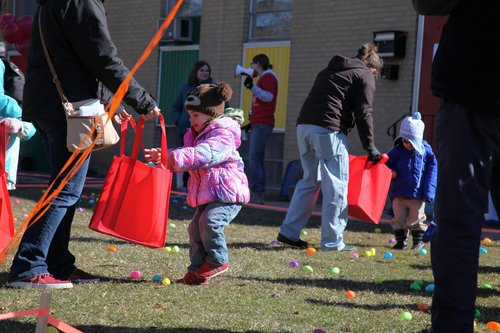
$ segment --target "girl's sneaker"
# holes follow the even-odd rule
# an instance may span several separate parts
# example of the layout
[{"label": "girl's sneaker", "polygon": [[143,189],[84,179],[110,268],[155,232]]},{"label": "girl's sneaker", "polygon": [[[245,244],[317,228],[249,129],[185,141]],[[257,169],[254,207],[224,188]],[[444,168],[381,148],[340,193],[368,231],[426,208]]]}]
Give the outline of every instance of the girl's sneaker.
[{"label": "girl's sneaker", "polygon": [[208,279],[204,278],[198,277],[193,273],[191,272],[187,272],[183,278],[177,280],[176,283],[180,284],[193,285],[199,285],[208,283]]},{"label": "girl's sneaker", "polygon": [[196,277],[207,279],[207,280],[212,278],[227,271],[228,269],[228,263],[226,263],[222,265],[214,265],[207,261],[205,261],[203,265],[198,269],[195,272]]}]

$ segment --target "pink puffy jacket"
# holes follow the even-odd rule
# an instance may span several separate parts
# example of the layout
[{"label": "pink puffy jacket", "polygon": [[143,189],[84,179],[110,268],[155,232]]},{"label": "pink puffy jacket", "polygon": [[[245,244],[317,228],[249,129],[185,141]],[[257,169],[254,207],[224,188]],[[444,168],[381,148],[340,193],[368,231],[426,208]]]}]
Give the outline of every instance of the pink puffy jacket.
[{"label": "pink puffy jacket", "polygon": [[231,118],[225,117],[215,120],[204,128],[198,135],[192,130],[188,130],[184,137],[184,147],[169,152],[173,155],[175,172],[188,171],[190,175],[188,187],[187,203],[193,207],[212,202],[218,202],[244,204],[248,203],[250,196],[247,177],[244,172],[244,164],[237,150],[241,143],[241,132],[239,124]]}]

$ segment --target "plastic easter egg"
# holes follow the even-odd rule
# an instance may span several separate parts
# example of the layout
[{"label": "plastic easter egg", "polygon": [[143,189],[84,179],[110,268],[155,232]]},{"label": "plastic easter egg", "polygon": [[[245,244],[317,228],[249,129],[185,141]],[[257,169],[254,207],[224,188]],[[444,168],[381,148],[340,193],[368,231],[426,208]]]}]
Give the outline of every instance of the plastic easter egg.
[{"label": "plastic easter egg", "polygon": [[482,242],[487,244],[492,243],[492,240],[490,238],[486,237],[482,240]]},{"label": "plastic easter egg", "polygon": [[346,297],[349,299],[351,299],[355,298],[356,295],[354,291],[348,290],[346,293]]},{"label": "plastic easter egg", "polygon": [[359,254],[355,253],[352,253],[351,256],[353,259],[358,259],[359,258]]},{"label": "plastic easter egg", "polygon": [[420,285],[419,285],[414,282],[410,285],[410,289],[414,291],[421,291],[422,289]]},{"label": "plastic easter egg", "polygon": [[331,273],[335,275],[341,274],[340,273],[340,269],[338,267],[334,267],[331,269]]},{"label": "plastic easter egg", "polygon": [[495,331],[500,331],[500,323],[493,321],[489,321],[491,322],[486,323],[486,327],[490,330]]},{"label": "plastic easter egg", "polygon": [[388,242],[390,243],[388,244],[395,244],[396,243],[396,239],[394,238],[390,238]]},{"label": "plastic easter egg", "polygon": [[16,205],[20,204],[22,202],[20,200],[16,198],[17,199],[13,199],[13,203]]},{"label": "plastic easter egg", "polygon": [[393,254],[391,252],[388,252],[384,253],[384,259],[393,259]]},{"label": "plastic easter egg", "polygon": [[304,265],[303,268],[304,272],[311,273],[313,272],[313,268],[312,267],[308,265]]},{"label": "plastic easter egg", "polygon": [[81,207],[78,207],[77,210],[77,212],[82,212],[85,210]]},{"label": "plastic easter egg", "polygon": [[420,280],[415,280],[414,283],[422,287],[424,286],[424,281],[419,279]]},{"label": "plastic easter egg", "polygon": [[162,281],[162,276],[159,274],[155,274],[154,276],[153,274],[152,281],[154,282],[158,282]]},{"label": "plastic easter egg", "polygon": [[174,228],[175,229],[176,228],[176,224],[172,223],[170,223],[168,224],[169,228]]},{"label": "plastic easter egg", "polygon": [[309,255],[312,255],[316,253],[316,249],[312,247],[308,247],[308,248],[304,250],[305,253]]},{"label": "plastic easter egg", "polygon": [[172,250],[172,248],[167,246],[168,247],[164,247],[163,250],[165,253],[170,253]]},{"label": "plastic easter egg", "polygon": [[301,235],[305,237],[308,236],[308,232],[306,230],[302,230],[301,233]]},{"label": "plastic easter egg", "polygon": [[371,252],[371,256],[375,256],[376,254],[376,249],[374,248],[370,248],[369,252],[370,251]]},{"label": "plastic easter egg", "polygon": [[271,241],[270,244],[272,246],[278,245],[279,242],[275,239]]},{"label": "plastic easter egg", "polygon": [[153,162],[151,161],[146,164],[149,166],[155,168],[156,166],[157,165]]},{"label": "plastic easter egg", "polygon": [[481,288],[484,289],[491,289],[493,288],[491,284],[486,283],[482,285]]},{"label": "plastic easter egg", "polygon": [[172,203],[179,203],[179,200],[177,199],[172,199]]},{"label": "plastic easter egg", "polygon": [[419,249],[419,254],[422,255],[426,255],[427,254],[427,250],[425,249],[421,249],[420,251]]},{"label": "plastic easter egg", "polygon": [[171,283],[170,279],[166,278],[165,277],[162,281],[162,284],[166,286],[166,285],[170,285]]},{"label": "plastic easter egg", "polygon": [[327,331],[322,329],[317,328],[313,330],[312,333],[327,333]]},{"label": "plastic easter egg", "polygon": [[172,247],[172,252],[177,253],[180,251],[180,248],[176,245]]},{"label": "plastic easter egg", "polygon": [[375,228],[374,231],[376,233],[381,233],[381,229],[379,228]]},{"label": "plastic easter egg", "polygon": [[88,203],[91,204],[95,204],[95,200],[89,200]]},{"label": "plastic easter egg", "polygon": [[141,271],[139,270],[132,270],[130,273],[130,277],[133,279],[140,279],[142,275]]},{"label": "plastic easter egg", "polygon": [[364,255],[367,257],[371,257],[372,256],[372,252],[368,250],[364,252]]},{"label": "plastic easter egg", "polygon": [[299,266],[299,262],[297,261],[290,261],[289,264],[290,267],[295,268]]},{"label": "plastic easter egg", "polygon": [[481,315],[481,313],[477,308],[474,315],[474,318],[479,319],[480,319]]},{"label": "plastic easter egg", "polygon": [[420,303],[417,308],[419,311],[424,312],[428,312],[430,308],[430,306],[428,304],[424,303]]},{"label": "plastic easter egg", "polygon": [[189,207],[185,205],[183,206],[182,207],[183,210],[187,210],[188,208]]},{"label": "plastic easter egg", "polygon": [[488,250],[486,248],[480,247],[480,253],[483,254],[487,254],[488,252]]},{"label": "plastic easter egg", "polygon": [[431,283],[432,284],[428,284],[425,288],[425,291],[429,293],[433,293],[435,288],[435,285]]},{"label": "plastic easter egg", "polygon": [[400,316],[401,319],[404,320],[411,320],[412,318],[412,314],[409,312],[403,312]]},{"label": "plastic easter egg", "polygon": [[113,252],[113,253],[117,251],[117,248],[111,245],[107,247],[107,251],[112,252]]}]

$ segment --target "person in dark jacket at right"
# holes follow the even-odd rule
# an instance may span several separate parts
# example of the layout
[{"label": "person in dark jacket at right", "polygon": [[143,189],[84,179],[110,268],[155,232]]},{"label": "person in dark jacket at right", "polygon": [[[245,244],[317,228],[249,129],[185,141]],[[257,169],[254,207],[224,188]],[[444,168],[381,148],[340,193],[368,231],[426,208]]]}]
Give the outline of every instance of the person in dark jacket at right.
[{"label": "person in dark jacket at right", "polygon": [[368,151],[370,161],[377,163],[380,159],[380,153],[375,146],[373,130],[372,105],[375,88],[375,76],[382,65],[375,45],[367,42],[360,47],[355,58],[349,58],[338,55],[334,56],[327,67],[318,74],[311,90],[303,105],[297,120],[297,140],[304,177],[297,183],[287,214],[278,234],[278,241],[295,247],[304,248],[309,244],[299,238],[301,231],[306,225],[311,215],[321,186],[322,195],[321,248],[324,251],[353,251],[355,247],[344,243],[343,233],[347,223],[347,194],[349,163],[347,147],[347,135],[352,128],[357,125],[360,138],[364,149]]},{"label": "person in dark jacket at right", "polygon": [[423,138],[425,125],[419,112],[415,112],[411,117],[406,117],[401,123],[399,136],[395,139],[395,145],[388,153],[389,159],[386,164],[393,172],[390,194],[394,216],[392,220],[392,225],[397,242],[392,249],[404,250],[407,246],[408,231],[412,233],[413,243],[412,250],[420,250],[424,248],[423,236],[427,229],[425,209],[425,204],[433,201],[435,196],[437,177],[437,162],[431,147]]},{"label": "person in dark jacket at right", "polygon": [[[43,36],[52,62],[63,89],[70,102],[99,98],[99,81],[112,92],[116,91],[129,72],[119,57],[109,34],[103,0],[37,0],[39,7],[35,16],[30,41],[23,105],[23,119],[32,122],[43,139],[50,163],[50,182],[57,178],[56,188],[61,177],[56,177],[71,155],[66,146],[67,127],[64,110],[55,86],[42,46],[39,25],[40,20]],[[63,190],[53,200],[50,206],[36,222],[26,230],[12,264],[7,285],[11,287],[55,289],[72,287],[74,283],[84,283],[97,282],[98,278],[75,266],[75,258],[69,248],[70,232],[76,207],[82,192],[89,163],[90,155],[73,177],[68,181]],[[147,120],[157,117],[160,111],[153,97],[146,92],[144,88],[132,79],[123,100]]]},{"label": "person in dark jacket at right", "polygon": [[[450,15],[442,31],[438,48],[433,59],[431,78],[431,88],[434,94],[442,99],[436,122],[436,134],[438,170],[437,188],[434,212],[437,226],[431,240],[431,261],[435,286],[432,303],[432,328],[424,331],[435,333],[474,333],[475,304],[478,285],[478,271],[482,225],[485,219],[484,215],[488,208],[488,194],[490,190],[496,210],[500,209],[500,66],[484,60],[498,42],[500,34],[500,1],[480,0],[412,0],[417,12],[422,15]],[[491,314],[491,320],[499,318]]]}]

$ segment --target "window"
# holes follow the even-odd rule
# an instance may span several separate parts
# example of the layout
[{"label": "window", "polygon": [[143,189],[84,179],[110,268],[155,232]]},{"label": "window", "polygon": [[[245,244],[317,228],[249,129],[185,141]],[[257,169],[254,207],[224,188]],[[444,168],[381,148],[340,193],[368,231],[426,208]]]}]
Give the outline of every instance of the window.
[{"label": "window", "polygon": [[286,40],[290,38],[290,29],[292,14],[292,0],[250,0],[250,14],[249,39],[253,40],[272,39],[277,39]]},{"label": "window", "polygon": [[[176,16],[179,17],[184,17],[201,16],[202,0],[184,0],[180,7],[178,12]],[[175,0],[167,0],[166,11],[165,18],[166,16],[174,6],[176,2]]]}]

